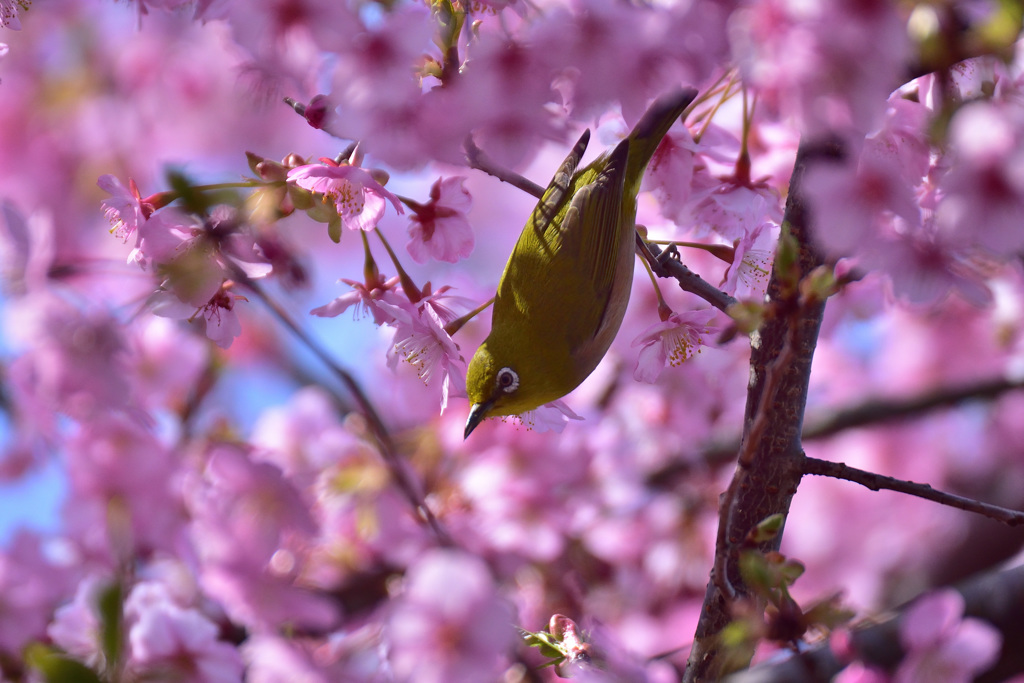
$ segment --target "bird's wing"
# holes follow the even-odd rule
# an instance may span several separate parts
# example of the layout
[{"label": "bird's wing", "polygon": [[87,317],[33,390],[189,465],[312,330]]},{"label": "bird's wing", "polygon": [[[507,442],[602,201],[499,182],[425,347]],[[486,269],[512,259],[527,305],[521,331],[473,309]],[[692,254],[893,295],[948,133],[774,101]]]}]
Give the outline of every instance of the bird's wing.
[{"label": "bird's wing", "polygon": [[563,243],[561,254],[573,260],[582,273],[589,275],[585,280],[592,288],[592,295],[596,300],[605,302],[605,306],[595,311],[594,319],[585,326],[594,334],[600,328],[614,283],[624,230],[632,231],[633,225],[623,225],[622,210],[624,181],[630,141],[622,140],[610,154],[604,166],[595,179],[578,190],[574,195],[561,225]]},{"label": "bird's wing", "polygon": [[[590,133],[588,128],[581,136],[555,174],[527,222],[532,226],[539,244],[543,247],[557,252],[557,244],[552,244],[553,240],[560,240],[561,231],[557,230],[558,224],[555,219],[563,209],[571,188],[574,174],[589,143]],[[554,253],[549,253],[548,258],[552,257]]]}]

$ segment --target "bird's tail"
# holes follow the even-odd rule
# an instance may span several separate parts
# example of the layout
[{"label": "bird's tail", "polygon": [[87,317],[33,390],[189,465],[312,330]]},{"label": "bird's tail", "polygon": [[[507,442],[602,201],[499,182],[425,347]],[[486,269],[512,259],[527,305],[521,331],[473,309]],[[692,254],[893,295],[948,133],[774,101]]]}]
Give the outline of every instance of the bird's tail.
[{"label": "bird's tail", "polygon": [[626,174],[626,192],[631,196],[635,196],[639,190],[640,182],[648,164],[662,139],[675,122],[697,96],[697,90],[692,87],[673,91],[661,96],[652,103],[633,129],[629,136],[630,143],[628,164]]}]

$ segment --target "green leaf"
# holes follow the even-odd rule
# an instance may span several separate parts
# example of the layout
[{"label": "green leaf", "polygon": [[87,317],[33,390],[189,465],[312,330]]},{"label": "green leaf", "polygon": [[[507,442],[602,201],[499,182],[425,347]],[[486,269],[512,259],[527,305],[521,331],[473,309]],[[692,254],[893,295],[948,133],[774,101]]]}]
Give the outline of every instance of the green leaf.
[{"label": "green leaf", "polygon": [[39,671],[46,683],[102,683],[101,679],[97,673],[80,662],[57,652],[41,644],[35,644],[26,649],[26,661],[29,666]]},{"label": "green leaf", "polygon": [[771,515],[760,522],[749,534],[747,540],[752,544],[761,544],[773,540],[782,530],[785,520],[785,516],[781,513]]},{"label": "green leaf", "polygon": [[98,603],[101,620],[100,641],[107,662],[112,665],[119,661],[122,653],[123,641],[123,590],[120,582],[114,582],[100,593]]},{"label": "green leaf", "polygon": [[791,293],[796,291],[799,278],[799,245],[797,241],[792,235],[788,221],[783,223],[782,230],[776,249],[776,254],[773,266],[775,276],[781,285],[783,292]]}]

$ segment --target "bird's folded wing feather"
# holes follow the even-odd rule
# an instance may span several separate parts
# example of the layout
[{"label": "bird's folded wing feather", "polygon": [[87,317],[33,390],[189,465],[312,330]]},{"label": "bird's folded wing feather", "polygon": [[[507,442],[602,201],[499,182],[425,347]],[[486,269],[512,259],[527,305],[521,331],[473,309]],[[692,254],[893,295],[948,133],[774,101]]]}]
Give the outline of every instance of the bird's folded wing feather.
[{"label": "bird's folded wing feather", "polygon": [[541,247],[551,250],[547,255],[550,259],[556,252],[561,235],[557,228],[556,217],[562,212],[569,197],[574,175],[589,142],[590,132],[588,128],[581,136],[555,174],[530,217],[529,222]]},{"label": "bird's folded wing feather", "polygon": [[604,167],[593,181],[581,188],[574,194],[561,225],[562,245],[559,255],[561,259],[572,259],[580,270],[578,281],[582,287],[592,288],[590,292],[581,292],[593,297],[588,303],[603,302],[601,307],[588,306],[591,312],[585,324],[579,325],[579,329],[590,335],[596,334],[605,317],[616,274],[623,231],[633,229],[632,225],[623,225],[622,215],[623,189],[630,141],[623,139],[610,154]]}]

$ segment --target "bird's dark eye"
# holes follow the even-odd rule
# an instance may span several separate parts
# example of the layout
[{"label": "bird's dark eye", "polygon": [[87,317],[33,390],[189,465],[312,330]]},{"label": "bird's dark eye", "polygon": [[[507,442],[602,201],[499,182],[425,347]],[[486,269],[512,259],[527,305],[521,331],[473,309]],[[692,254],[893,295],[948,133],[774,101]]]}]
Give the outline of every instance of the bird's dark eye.
[{"label": "bird's dark eye", "polygon": [[497,385],[506,393],[510,393],[516,390],[519,385],[519,378],[516,372],[507,367],[501,369],[497,375]]}]

